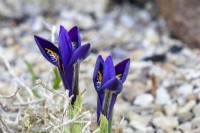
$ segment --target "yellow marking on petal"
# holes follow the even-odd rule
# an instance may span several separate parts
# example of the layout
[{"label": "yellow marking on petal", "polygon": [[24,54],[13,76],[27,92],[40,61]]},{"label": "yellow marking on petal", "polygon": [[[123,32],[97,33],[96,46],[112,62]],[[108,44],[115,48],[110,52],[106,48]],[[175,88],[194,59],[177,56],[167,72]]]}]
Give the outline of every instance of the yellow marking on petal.
[{"label": "yellow marking on petal", "polygon": [[47,48],[44,49],[48,52],[46,53],[48,53],[57,61],[59,68],[60,66],[59,57],[56,53],[51,50]]},{"label": "yellow marking on petal", "polygon": [[103,79],[102,75],[100,71],[98,71],[96,79],[96,85],[98,89],[101,87],[102,83],[102,79]]},{"label": "yellow marking on petal", "polygon": [[99,80],[102,84],[102,75],[100,71],[98,71]]},{"label": "yellow marking on petal", "polygon": [[122,74],[119,74],[115,76],[117,77],[115,78],[119,78]]}]

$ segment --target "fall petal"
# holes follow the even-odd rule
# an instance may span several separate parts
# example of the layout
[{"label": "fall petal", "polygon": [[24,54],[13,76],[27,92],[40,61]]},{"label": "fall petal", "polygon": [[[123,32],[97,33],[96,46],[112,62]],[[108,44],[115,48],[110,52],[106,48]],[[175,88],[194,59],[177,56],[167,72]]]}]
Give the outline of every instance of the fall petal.
[{"label": "fall petal", "polygon": [[90,50],[90,44],[89,43],[84,45],[83,45],[78,48],[73,54],[73,56],[72,56],[68,65],[68,67],[70,67],[76,62],[80,62],[84,60],[86,57],[87,59],[88,54],[89,56]]},{"label": "fall petal", "polygon": [[102,85],[103,73],[103,65],[104,61],[101,55],[99,55],[97,59],[93,75],[93,80],[94,86],[97,92],[99,90]]},{"label": "fall petal", "polygon": [[98,97],[97,100],[97,121],[98,125],[100,121],[99,118],[100,120],[100,116],[102,112],[102,104],[100,99]]},{"label": "fall petal", "polygon": [[54,65],[57,66],[59,66],[59,51],[57,47],[51,42],[45,39],[35,35],[34,38],[36,42],[36,43],[38,46],[41,52],[46,59]]},{"label": "fall petal", "polygon": [[113,93],[111,99],[110,105],[109,108],[109,112],[107,118],[109,121],[111,116],[112,115],[112,111],[114,107],[114,106],[117,96],[118,95]]},{"label": "fall petal", "polygon": [[116,78],[114,78],[108,81],[104,84],[103,84],[102,88],[103,90],[107,90],[114,91],[112,92],[117,94],[121,92],[123,87],[122,85],[122,81],[121,81]]}]

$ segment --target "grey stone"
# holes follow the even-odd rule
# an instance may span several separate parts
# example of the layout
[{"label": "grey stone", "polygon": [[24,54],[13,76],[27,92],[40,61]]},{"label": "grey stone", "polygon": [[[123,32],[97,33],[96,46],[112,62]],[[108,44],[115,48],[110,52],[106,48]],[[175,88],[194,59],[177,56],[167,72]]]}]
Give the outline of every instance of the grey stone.
[{"label": "grey stone", "polygon": [[178,108],[177,103],[168,103],[164,106],[164,110],[167,116],[174,116],[177,111]]},{"label": "grey stone", "polygon": [[145,94],[141,94],[137,96],[136,97],[134,101],[134,104],[137,105],[144,107],[146,107],[152,104],[152,103],[154,99],[154,98],[151,94],[143,93]]},{"label": "grey stone", "polygon": [[196,102],[197,101],[192,100],[190,101],[184,105],[184,106],[179,108],[177,112],[179,114],[186,113],[190,111],[190,109],[191,111],[194,106],[195,106]]},{"label": "grey stone", "polygon": [[170,117],[160,116],[156,116],[158,117],[154,117],[152,121],[153,125],[157,127],[157,128],[166,129],[172,129],[177,127],[179,123],[178,120],[178,118],[176,117]]},{"label": "grey stone", "polygon": [[198,104],[193,108],[193,112],[196,117],[200,117],[200,104]]},{"label": "grey stone", "polygon": [[166,90],[167,89],[161,88],[159,88],[156,93],[156,103],[158,104],[162,104],[160,105],[165,104],[168,102],[170,102],[170,96]]}]

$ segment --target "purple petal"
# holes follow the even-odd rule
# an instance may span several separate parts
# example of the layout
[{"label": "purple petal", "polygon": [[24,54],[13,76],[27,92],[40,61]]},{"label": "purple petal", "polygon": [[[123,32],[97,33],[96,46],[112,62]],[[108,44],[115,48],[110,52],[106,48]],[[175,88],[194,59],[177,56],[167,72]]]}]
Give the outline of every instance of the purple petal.
[{"label": "purple petal", "polygon": [[100,124],[100,116],[102,112],[102,103],[100,99],[99,98],[98,96],[97,101],[97,123]]},{"label": "purple petal", "polygon": [[[65,90],[69,90],[70,88],[69,84],[65,76],[63,71],[59,68],[60,75],[63,82],[63,83]],[[69,98],[71,96],[69,92]]]},{"label": "purple petal", "polygon": [[[116,78],[114,78],[110,80],[103,85],[102,88],[103,89],[105,94],[104,94],[105,96],[103,100],[104,100],[103,103],[103,112],[105,116],[106,114],[106,116],[109,121],[110,117],[111,112],[112,114],[112,109],[114,105],[117,95],[121,92],[122,88],[122,81],[121,81]],[[111,95],[108,94],[110,93]]]},{"label": "purple petal", "polygon": [[113,93],[112,96],[109,108],[109,113],[107,117],[107,118],[109,121],[112,114],[112,111],[117,97],[117,94]]},{"label": "purple petal", "polygon": [[71,67],[67,67],[69,68],[65,69],[65,79],[67,80],[69,87],[69,96],[73,95],[73,88],[72,87],[74,79],[74,67],[73,66]]},{"label": "purple petal", "polygon": [[127,59],[121,62],[115,66],[116,77],[123,82],[126,80],[128,74],[130,63],[130,59]]},{"label": "purple petal", "polygon": [[72,46],[73,46],[75,50],[79,47],[81,46],[81,39],[78,27],[76,26],[72,28],[69,32],[69,36],[72,42]]},{"label": "purple petal", "polygon": [[70,67],[76,62],[81,62],[82,61],[89,55],[90,51],[90,44],[89,43],[84,45],[83,45],[78,48],[74,53],[72,56],[68,65],[68,67]]},{"label": "purple petal", "polygon": [[103,83],[102,89],[105,90],[105,89],[108,90],[112,91],[117,94],[121,92],[123,87],[122,85],[122,81],[121,81],[116,78],[114,78],[108,81],[104,84]]},{"label": "purple petal", "polygon": [[97,59],[93,75],[93,80],[94,86],[97,92],[99,90],[102,85],[103,73],[103,67],[104,61],[101,55],[99,55]]},{"label": "purple petal", "polygon": [[103,74],[103,84],[107,82],[109,80],[115,77],[116,73],[115,75],[115,70],[112,58],[111,56],[108,56],[105,61],[104,65],[103,69],[104,67]]},{"label": "purple petal", "polygon": [[59,41],[59,48],[61,59],[65,69],[66,69],[67,66],[69,62],[72,55],[72,44],[68,35],[68,33],[66,29],[62,26],[60,26]]},{"label": "purple petal", "polygon": [[98,95],[97,104],[97,121],[99,125],[100,123],[99,124],[100,120],[99,119],[102,112],[102,109],[104,97],[104,91],[102,89],[98,91]]},{"label": "purple petal", "polygon": [[47,40],[35,35],[34,38],[36,42],[36,43],[38,46],[41,52],[46,59],[54,65],[57,66],[59,66],[59,51],[57,47],[51,42]]}]

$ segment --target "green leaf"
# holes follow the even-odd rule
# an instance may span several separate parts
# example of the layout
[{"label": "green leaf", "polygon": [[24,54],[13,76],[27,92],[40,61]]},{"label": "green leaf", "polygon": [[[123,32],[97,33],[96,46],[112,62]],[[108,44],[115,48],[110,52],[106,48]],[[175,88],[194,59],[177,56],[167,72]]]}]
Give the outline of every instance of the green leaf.
[{"label": "green leaf", "polygon": [[67,126],[65,127],[64,128],[64,133],[69,133],[70,131],[69,132],[69,127]]},{"label": "green leaf", "polygon": [[108,133],[108,122],[107,118],[103,115],[101,115],[100,118],[100,133]]},{"label": "green leaf", "polygon": [[35,73],[32,65],[26,60],[24,60],[24,62],[26,65],[28,69],[28,70],[30,73],[31,74],[33,83],[34,83],[37,78],[36,74]]},{"label": "green leaf", "polygon": [[58,70],[59,69],[55,67],[53,71],[54,73],[53,86],[53,87],[56,91],[59,87],[61,80]]},{"label": "green leaf", "polygon": [[71,105],[70,112],[70,118],[73,118],[80,110],[82,106],[81,101],[81,95],[80,94],[76,97],[76,101],[74,103],[73,108]]},{"label": "green leaf", "polygon": [[[79,94],[76,98],[76,100],[73,106],[73,108],[71,105],[70,112],[69,114],[71,119],[75,117],[75,114],[76,116],[78,112],[79,114],[79,110],[80,111],[82,107],[81,100],[81,95]],[[73,133],[80,133],[84,125],[80,123],[73,123],[71,124],[70,125],[70,132]],[[79,118],[78,122],[80,120]]]},{"label": "green leaf", "polygon": [[[37,79],[37,77],[32,65],[26,60],[24,60],[24,64],[25,63],[27,67],[29,72],[30,72],[32,79],[32,83],[34,83]],[[40,98],[41,98],[37,91],[36,90],[32,90],[33,93],[35,97]]]},{"label": "green leaf", "polygon": [[36,90],[32,90],[33,93],[35,97],[40,98],[41,98],[41,97],[37,91]]}]

